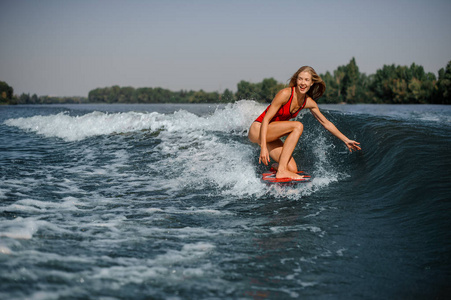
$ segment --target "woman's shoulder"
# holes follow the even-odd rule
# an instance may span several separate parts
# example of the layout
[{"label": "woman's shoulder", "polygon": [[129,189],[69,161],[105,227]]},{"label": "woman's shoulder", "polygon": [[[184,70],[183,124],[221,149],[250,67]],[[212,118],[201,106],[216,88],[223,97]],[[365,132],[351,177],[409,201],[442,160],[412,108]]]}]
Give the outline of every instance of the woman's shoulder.
[{"label": "woman's shoulder", "polygon": [[290,97],[292,92],[292,88],[290,87],[286,87],[288,88],[284,88],[280,90],[279,91],[276,96],[276,97],[283,98],[284,100],[288,100],[284,98],[288,98]]},{"label": "woman's shoulder", "polygon": [[317,108],[318,106],[315,100],[309,96],[307,96],[307,98],[305,108],[311,109],[312,108]]},{"label": "woman's shoulder", "polygon": [[279,91],[276,95],[271,103],[273,105],[277,107],[279,107],[287,103],[289,100],[291,96],[291,89],[289,86],[288,88],[284,88]]}]

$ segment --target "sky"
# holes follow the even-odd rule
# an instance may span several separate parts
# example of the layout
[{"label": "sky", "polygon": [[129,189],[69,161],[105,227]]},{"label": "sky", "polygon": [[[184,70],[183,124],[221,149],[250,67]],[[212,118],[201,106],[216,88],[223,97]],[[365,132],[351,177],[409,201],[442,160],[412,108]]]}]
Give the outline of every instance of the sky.
[{"label": "sky", "polygon": [[160,87],[172,90],[198,90],[223,92],[226,88],[236,92],[237,82],[244,80],[256,83],[271,77],[284,84],[298,68],[304,65],[312,66],[319,74],[333,71],[339,66],[346,65],[354,57],[361,72],[369,75],[386,65],[410,65],[414,63],[437,75],[440,68],[444,68],[451,59],[451,1],[447,0],[308,0],[258,0],[183,0],[140,1],[94,0],[0,0],[0,81],[4,81],[14,88],[14,94],[28,93],[40,96],[87,96],[91,89],[116,85],[137,87]]}]

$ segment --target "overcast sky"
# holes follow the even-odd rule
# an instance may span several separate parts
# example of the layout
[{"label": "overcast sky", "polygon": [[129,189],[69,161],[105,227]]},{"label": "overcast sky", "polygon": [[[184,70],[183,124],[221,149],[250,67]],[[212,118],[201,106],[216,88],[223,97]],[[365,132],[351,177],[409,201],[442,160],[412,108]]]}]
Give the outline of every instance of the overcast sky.
[{"label": "overcast sky", "polygon": [[318,73],[333,72],[339,65],[346,65],[354,56],[361,73],[373,74],[385,64],[408,65],[415,63],[436,74],[451,60],[451,0],[340,0],[253,1],[241,0],[125,1],[103,0],[96,1],[74,0],[0,0],[0,81],[5,81],[14,88],[15,94],[26,93],[59,96],[85,96],[94,88],[114,85],[140,87],[162,87],[176,91],[182,89],[189,90],[222,91],[227,88],[236,91],[236,84],[241,80],[257,82],[270,77],[285,83],[298,68],[310,64]]}]

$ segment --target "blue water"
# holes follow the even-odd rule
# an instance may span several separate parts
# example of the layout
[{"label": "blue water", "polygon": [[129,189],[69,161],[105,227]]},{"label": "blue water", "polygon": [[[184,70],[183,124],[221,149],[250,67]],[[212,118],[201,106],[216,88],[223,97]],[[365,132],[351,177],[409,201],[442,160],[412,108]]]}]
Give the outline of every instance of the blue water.
[{"label": "blue water", "polygon": [[343,144],[324,130],[307,110],[297,117],[306,127],[294,154],[300,168],[312,175],[312,181],[294,186],[265,185],[259,178],[266,168],[258,164],[259,148],[247,141],[247,128],[266,106],[252,101],[242,101],[229,105],[82,105],[0,106],[0,299],[447,299],[451,293],[451,106],[320,105],[324,114],[347,136],[361,142],[363,151],[349,154]]}]

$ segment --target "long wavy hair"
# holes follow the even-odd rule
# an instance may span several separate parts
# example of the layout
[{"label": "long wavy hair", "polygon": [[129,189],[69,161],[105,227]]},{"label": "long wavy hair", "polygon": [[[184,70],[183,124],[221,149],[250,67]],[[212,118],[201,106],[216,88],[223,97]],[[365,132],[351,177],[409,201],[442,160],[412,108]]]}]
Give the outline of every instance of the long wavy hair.
[{"label": "long wavy hair", "polygon": [[326,85],[319,75],[316,72],[312,67],[308,66],[303,66],[295,73],[293,75],[290,80],[289,85],[291,87],[296,87],[296,83],[298,75],[302,72],[306,71],[310,73],[312,77],[312,80],[314,84],[312,85],[307,93],[307,95],[311,97],[312,99],[316,100],[321,97],[324,93],[326,89]]}]

